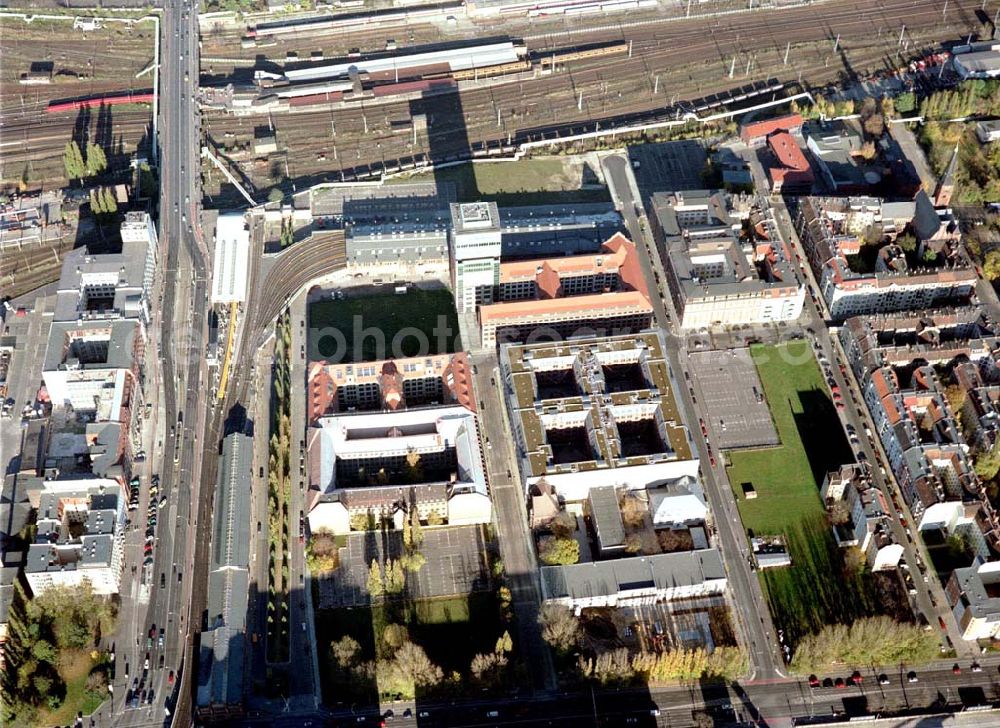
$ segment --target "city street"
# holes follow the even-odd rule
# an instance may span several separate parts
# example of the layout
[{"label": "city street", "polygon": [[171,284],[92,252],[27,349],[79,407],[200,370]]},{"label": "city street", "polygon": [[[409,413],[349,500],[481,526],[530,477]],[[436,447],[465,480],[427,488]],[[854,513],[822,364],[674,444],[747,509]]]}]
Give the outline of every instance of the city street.
[{"label": "city street", "polygon": [[[195,237],[199,194],[197,120],[190,79],[198,75],[197,17],[184,4],[171,2],[164,7],[161,95],[172,101],[161,105],[159,156],[168,163],[161,165],[161,214],[158,286],[159,306],[154,299],[153,311],[160,328],[151,332],[147,370],[147,400],[153,404],[152,422],[156,423],[156,442],[147,443],[148,460],[142,478],[140,506],[133,514],[134,533],[130,535],[126,563],[123,607],[118,629],[115,698],[108,720],[119,726],[144,725],[164,719],[168,710],[180,709],[174,719],[185,725],[190,682],[192,620],[201,621],[201,614],[190,614],[194,540],[188,536],[198,529],[201,461],[196,455],[204,423],[207,395],[205,353],[208,277],[204,253]],[[125,697],[137,675],[141,680],[146,651],[151,653],[146,688],[153,691],[153,700],[135,710],[125,706]],[[143,568],[141,547],[148,524],[147,512],[157,514],[152,567]],[[153,473],[161,478],[155,500],[148,494]],[[153,648],[147,651],[147,634],[155,623],[157,634]],[[166,496],[164,506],[150,510],[148,503]],[[163,628],[164,646],[158,647],[158,633]],[[168,684],[169,671],[176,673],[173,687]]]},{"label": "city street", "polygon": [[541,603],[541,590],[532,537],[528,528],[525,495],[516,465],[515,439],[510,429],[495,355],[491,353],[473,358],[476,386],[479,397],[480,426],[499,545],[513,599],[513,605],[518,633],[515,639],[523,651],[524,662],[531,675],[531,688],[554,689],[556,681],[551,654],[543,642],[537,620]]},{"label": "city street", "polygon": [[[748,563],[748,546],[731,489],[727,481],[722,457],[717,458],[717,467],[711,467],[707,445],[694,424],[699,420],[688,387],[675,387],[675,395],[680,403],[691,438],[699,454],[705,489],[717,531],[716,538],[724,559],[729,580],[730,600],[751,659],[751,678],[761,679],[784,675],[780,668],[782,662],[776,652],[770,613],[759,582]],[[603,164],[609,188],[625,219],[626,226],[639,251],[649,290],[660,290],[657,284],[659,262],[655,244],[640,203],[634,197],[635,183],[628,160],[619,155],[605,157]],[[685,337],[668,333],[666,337],[667,355],[673,372],[684,372],[687,367]],[[666,332],[671,332],[671,322],[678,320],[669,298],[654,298],[653,303],[657,325]]]}]

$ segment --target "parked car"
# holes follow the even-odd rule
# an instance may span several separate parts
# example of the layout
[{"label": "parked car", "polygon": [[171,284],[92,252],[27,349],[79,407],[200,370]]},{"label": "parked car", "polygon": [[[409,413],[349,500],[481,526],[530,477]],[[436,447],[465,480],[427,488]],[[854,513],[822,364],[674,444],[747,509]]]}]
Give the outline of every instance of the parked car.
[{"label": "parked car", "polygon": [[909,683],[918,683],[918,677],[915,671],[910,671],[907,675],[907,679]]},{"label": "parked car", "polygon": [[809,676],[808,680],[810,687],[818,687],[820,684],[818,677],[814,674]]}]

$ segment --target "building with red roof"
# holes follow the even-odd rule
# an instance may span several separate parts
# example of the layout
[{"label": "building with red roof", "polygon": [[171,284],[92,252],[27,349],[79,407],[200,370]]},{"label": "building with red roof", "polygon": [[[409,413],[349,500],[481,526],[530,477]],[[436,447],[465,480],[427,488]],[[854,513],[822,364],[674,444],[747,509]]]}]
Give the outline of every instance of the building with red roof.
[{"label": "building with red roof", "polygon": [[604,243],[600,253],[500,263],[499,280],[500,302],[481,306],[478,311],[484,347],[495,346],[500,339],[505,342],[524,341],[534,332],[543,330],[559,336],[574,335],[582,326],[591,334],[599,327],[622,332],[643,330],[652,322],[652,306],[634,243],[619,232]]},{"label": "building with red roof", "polygon": [[771,184],[772,192],[788,191],[805,192],[810,191],[814,180],[813,172],[805,155],[793,136],[785,131],[779,131],[767,136],[767,144],[777,161],[776,165],[769,167],[768,173]]},{"label": "building with red roof", "polygon": [[801,115],[796,113],[776,118],[753,122],[742,125],[740,131],[740,138],[747,145],[754,148],[763,146],[769,136],[777,132],[794,133],[800,132],[803,124],[803,119]]},{"label": "building with red roof", "polygon": [[471,368],[467,352],[371,362],[329,364],[325,362],[313,362],[309,365],[307,379],[308,397],[307,402],[309,423],[315,423],[319,418],[339,412],[359,410],[396,411],[418,406],[458,404],[475,413],[476,409]]}]

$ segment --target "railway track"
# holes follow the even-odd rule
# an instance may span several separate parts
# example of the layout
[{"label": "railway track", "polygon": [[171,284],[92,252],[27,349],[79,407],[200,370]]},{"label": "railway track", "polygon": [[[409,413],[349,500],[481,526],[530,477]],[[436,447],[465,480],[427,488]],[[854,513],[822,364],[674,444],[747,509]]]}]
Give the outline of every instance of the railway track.
[{"label": "railway track", "polygon": [[[931,0],[886,0],[879,5],[860,1],[812,6],[806,9],[726,17],[706,28],[704,23],[638,21],[600,28],[569,27],[529,36],[528,50],[540,56],[548,49],[570,47],[575,44],[632,41],[632,57],[578,61],[561,72],[517,83],[464,88],[456,102],[432,101],[386,103],[373,110],[364,106],[311,112],[299,110],[292,119],[282,115],[272,116],[280,144],[287,147],[290,176],[307,179],[342,170],[382,166],[384,162],[429,153],[437,159],[465,152],[475,143],[501,144],[540,130],[635,114],[670,107],[672,100],[696,98],[769,77],[823,84],[849,71],[842,58],[832,53],[834,38],[841,36],[840,46],[854,70],[886,67],[898,41],[900,24],[905,20],[911,51],[968,33],[979,25],[974,13],[981,3],[956,0],[949,5],[948,23],[942,23],[940,4]],[[412,136],[393,134],[391,121],[405,119],[422,109],[428,113],[430,137],[412,144]],[[220,138],[231,121],[209,114],[205,124]],[[782,65],[786,42],[792,43],[794,65]],[[734,54],[736,59],[733,79],[728,78]],[[446,109],[456,118],[443,121]]]}]

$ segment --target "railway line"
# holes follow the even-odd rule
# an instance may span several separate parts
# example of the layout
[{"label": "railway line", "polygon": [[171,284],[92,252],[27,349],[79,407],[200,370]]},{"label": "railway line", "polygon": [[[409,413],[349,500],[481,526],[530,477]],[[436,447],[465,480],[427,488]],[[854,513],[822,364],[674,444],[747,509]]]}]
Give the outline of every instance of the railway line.
[{"label": "railway line", "polygon": [[[552,129],[600,121],[606,127],[614,117],[666,111],[675,101],[701,97],[768,78],[822,85],[844,74],[898,66],[906,56],[894,57],[902,23],[894,18],[905,18],[908,55],[977,30],[979,1],[955,0],[942,21],[942,6],[932,0],[886,0],[879,5],[855,0],[800,9],[724,17],[711,23],[638,21],[594,28],[570,20],[546,32],[525,37],[529,53],[539,60],[554,49],[601,43],[631,43],[631,53],[608,58],[579,59],[557,72],[505,84],[465,82],[455,100],[382,101],[375,109],[363,102],[352,107],[319,110],[297,109],[293,119],[278,113],[271,117],[292,177],[309,180],[338,179],[342,171],[348,175],[427,154],[439,159],[468,153],[472,145],[499,145],[535,137]],[[417,139],[393,132],[393,123],[427,112],[429,138]],[[219,138],[234,121],[213,113],[206,116],[206,129]],[[783,65],[785,43],[791,43],[790,64]],[[833,53],[834,38],[839,34],[842,55]]]}]

